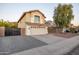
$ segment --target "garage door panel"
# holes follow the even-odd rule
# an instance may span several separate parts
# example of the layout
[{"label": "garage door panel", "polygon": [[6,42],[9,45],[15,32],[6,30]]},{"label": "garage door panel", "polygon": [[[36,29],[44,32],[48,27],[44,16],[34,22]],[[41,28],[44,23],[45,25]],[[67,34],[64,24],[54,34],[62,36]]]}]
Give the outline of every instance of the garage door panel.
[{"label": "garage door panel", "polygon": [[46,29],[44,28],[32,28],[30,29],[31,35],[35,35],[44,34],[46,33]]}]

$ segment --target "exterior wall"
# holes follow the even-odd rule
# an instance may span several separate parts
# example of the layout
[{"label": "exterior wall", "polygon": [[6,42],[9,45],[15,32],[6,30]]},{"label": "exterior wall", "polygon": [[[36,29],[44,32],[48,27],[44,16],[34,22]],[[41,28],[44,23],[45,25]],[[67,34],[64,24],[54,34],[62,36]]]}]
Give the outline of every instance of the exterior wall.
[{"label": "exterior wall", "polygon": [[31,35],[30,30],[30,26],[28,25],[26,25],[25,35]]},{"label": "exterior wall", "polygon": [[25,28],[21,28],[21,36],[25,36]]},{"label": "exterior wall", "polygon": [[25,22],[29,22],[34,23],[34,17],[35,15],[40,16],[40,23],[38,24],[45,24],[45,17],[38,12],[37,11],[35,12],[27,13],[21,20],[20,22],[19,20],[18,27],[19,28],[25,28],[26,26]]},{"label": "exterior wall", "polygon": [[40,16],[40,24],[45,24],[45,17],[38,12],[32,12],[31,15],[31,22],[34,23],[34,17],[35,15]]},{"label": "exterior wall", "polygon": [[25,17],[26,19],[25,15],[20,22],[18,24],[18,28],[25,28]]},{"label": "exterior wall", "polygon": [[0,27],[0,37],[6,36],[5,35],[5,27]]},{"label": "exterior wall", "polygon": [[34,23],[34,17],[35,15],[40,16],[40,23],[38,24],[45,24],[45,18],[42,14],[41,16],[41,13],[40,13],[36,11],[36,12],[27,13],[21,20],[20,22],[19,20],[18,27],[19,28],[25,28],[26,26],[25,22],[29,22]]},{"label": "exterior wall", "polygon": [[[40,17],[40,23],[39,24],[45,24],[45,17],[40,12],[37,11],[35,12],[28,13],[22,18],[21,21],[19,21],[19,23],[18,23],[18,28],[25,28],[25,30],[24,31],[25,31],[25,35],[40,35],[40,34],[47,34],[48,33],[47,27],[43,27],[42,29],[40,26],[39,28],[31,28],[31,26],[26,24],[25,22],[30,22],[30,23],[34,23],[34,16],[39,16]],[[24,33],[24,32],[22,33],[24,35],[23,33]],[[23,31],[23,30],[22,30]]]},{"label": "exterior wall", "polygon": [[31,22],[31,13],[27,13],[25,18],[25,22]]},{"label": "exterior wall", "polygon": [[26,26],[25,22],[31,22],[31,20],[30,13],[27,13],[21,20],[18,24],[18,28],[25,28]]}]

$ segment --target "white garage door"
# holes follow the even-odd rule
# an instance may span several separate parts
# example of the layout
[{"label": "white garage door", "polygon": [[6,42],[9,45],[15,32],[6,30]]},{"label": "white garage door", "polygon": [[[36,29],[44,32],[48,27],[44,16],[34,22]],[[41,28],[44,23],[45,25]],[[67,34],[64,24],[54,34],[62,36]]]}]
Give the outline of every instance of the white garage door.
[{"label": "white garage door", "polygon": [[45,28],[30,28],[30,34],[33,35],[38,35],[43,34],[47,34],[47,29]]}]

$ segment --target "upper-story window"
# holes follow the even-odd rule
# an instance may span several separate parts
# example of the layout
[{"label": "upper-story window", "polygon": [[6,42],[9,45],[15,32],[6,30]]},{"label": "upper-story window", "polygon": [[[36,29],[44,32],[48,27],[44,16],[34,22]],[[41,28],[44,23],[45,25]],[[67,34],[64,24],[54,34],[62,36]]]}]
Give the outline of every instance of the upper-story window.
[{"label": "upper-story window", "polygon": [[34,16],[34,22],[36,23],[40,23],[40,16]]}]

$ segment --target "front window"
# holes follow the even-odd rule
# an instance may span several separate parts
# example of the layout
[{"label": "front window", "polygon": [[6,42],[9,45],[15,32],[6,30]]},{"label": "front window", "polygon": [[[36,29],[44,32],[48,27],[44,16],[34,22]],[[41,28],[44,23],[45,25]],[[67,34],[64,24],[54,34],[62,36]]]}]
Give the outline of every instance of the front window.
[{"label": "front window", "polygon": [[40,23],[40,17],[38,16],[34,16],[34,22],[36,23]]}]

